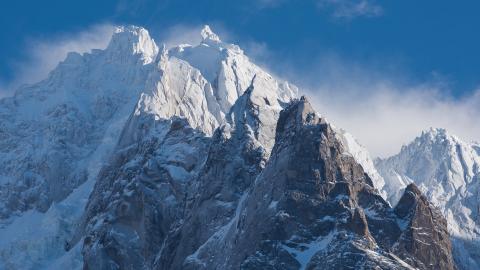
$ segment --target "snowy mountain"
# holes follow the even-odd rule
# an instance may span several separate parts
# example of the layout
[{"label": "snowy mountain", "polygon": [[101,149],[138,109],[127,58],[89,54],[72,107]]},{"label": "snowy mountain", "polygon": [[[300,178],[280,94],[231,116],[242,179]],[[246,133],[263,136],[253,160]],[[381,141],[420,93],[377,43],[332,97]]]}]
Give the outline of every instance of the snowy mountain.
[{"label": "snowy mountain", "polygon": [[[146,30],[137,26],[117,27],[106,50],[94,50],[83,55],[72,53],[42,82],[19,89],[13,97],[0,100],[0,123],[0,163],[3,169],[0,176],[0,215],[3,233],[0,254],[5,267],[18,268],[20,263],[25,268],[46,266],[51,258],[62,255],[64,244],[71,236],[102,167],[107,166],[115,149],[126,147],[149,135],[147,129],[162,130],[156,123],[159,119],[169,120],[176,116],[187,120],[188,124],[208,136],[223,122],[232,104],[250,85],[254,75],[257,83],[279,95],[279,101],[272,99],[272,103],[287,102],[296,94],[297,88],[285,82],[278,81],[249,61],[238,46],[224,43],[206,26],[201,33],[203,40],[199,45],[180,45],[169,50],[159,49]],[[13,233],[20,224],[24,232],[45,226],[46,233],[37,235]],[[47,224],[55,225],[58,230],[51,228]]]},{"label": "snowy mountain", "polygon": [[0,269],[262,269],[333,269],[353,267],[396,269],[454,269],[446,221],[414,185],[409,185],[394,209],[385,199],[389,186],[377,172],[366,150],[348,133],[331,125],[314,110],[305,98],[297,99],[298,88],[272,76],[250,61],[238,46],[224,42],[206,25],[201,32],[202,41],[196,45],[182,44],[170,49],[157,45],[146,30],[138,26],[117,27],[107,48],[84,54],[71,53],[44,81],[18,89],[14,96],[0,101],[0,235]]},{"label": "snowy mountain", "polygon": [[447,219],[458,266],[464,269],[476,269],[480,268],[480,145],[475,143],[467,143],[452,135],[443,129],[432,129],[424,132],[411,143],[403,147],[399,154],[383,160],[376,160],[376,167],[385,180],[384,189],[393,203],[397,202],[405,187],[410,183],[415,183],[431,202],[441,210]]}]

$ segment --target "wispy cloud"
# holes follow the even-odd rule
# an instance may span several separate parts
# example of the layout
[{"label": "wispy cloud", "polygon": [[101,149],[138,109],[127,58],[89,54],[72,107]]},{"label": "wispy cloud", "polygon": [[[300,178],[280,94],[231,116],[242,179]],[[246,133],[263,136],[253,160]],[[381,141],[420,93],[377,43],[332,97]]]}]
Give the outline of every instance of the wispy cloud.
[{"label": "wispy cloud", "polygon": [[[421,131],[430,128],[444,128],[466,140],[479,140],[480,128],[476,124],[480,110],[480,91],[476,91],[470,96],[459,99],[452,98],[435,88],[424,85],[412,86],[406,89],[393,83],[372,82],[371,86],[358,85],[346,90],[332,85],[327,89],[322,88],[306,91],[307,95],[311,97],[318,110],[336,125],[347,130],[356,136],[370,151],[373,155],[385,157],[397,153],[402,145],[409,143],[414,138],[419,135]],[[346,76],[344,80],[350,80]]]},{"label": "wispy cloud", "polygon": [[45,78],[51,70],[55,68],[60,61],[64,60],[68,52],[73,52],[84,53],[96,48],[101,49],[107,46],[113,32],[114,26],[109,24],[103,24],[90,27],[82,31],[51,37],[40,39],[30,39],[24,47],[30,49],[26,51],[26,60],[13,65],[15,76],[13,80],[7,83],[0,83],[0,95],[6,96],[11,95],[16,88],[23,84],[35,83]]},{"label": "wispy cloud", "polygon": [[272,8],[280,6],[280,5],[285,3],[287,0],[256,0],[257,8],[261,9],[266,8]]},{"label": "wispy cloud", "polygon": [[[450,133],[454,134],[467,141],[480,141],[480,126],[476,125],[480,111],[480,89],[471,91],[469,95],[459,98],[450,95],[449,83],[439,75],[435,73],[426,81],[417,81],[412,79],[405,67],[397,67],[385,68],[389,63],[365,63],[343,58],[333,53],[326,53],[311,59],[314,64],[307,67],[289,64],[287,60],[271,53],[265,44],[259,43],[250,56],[278,77],[284,78],[298,85],[301,90],[301,94],[305,94],[314,105],[318,112],[324,116],[333,124],[350,132],[375,156],[384,157],[395,154],[400,150],[401,146],[410,142],[423,131],[431,128],[446,128]],[[393,67],[396,63],[390,63]]]},{"label": "wispy cloud", "polygon": [[327,11],[331,13],[332,17],[339,19],[343,19],[350,20],[359,17],[377,17],[382,15],[384,11],[382,7],[372,0],[320,0],[317,2],[319,8]]},{"label": "wispy cloud", "polygon": [[[357,137],[361,143],[365,145],[373,155],[385,157],[397,153],[403,145],[408,143],[425,130],[431,127],[436,128],[444,128],[466,140],[480,140],[480,126],[475,125],[480,114],[480,90],[473,91],[470,95],[460,98],[452,97],[446,83],[434,78],[430,81],[418,83],[409,81],[407,75],[401,73],[384,73],[376,67],[365,64],[358,64],[347,61],[338,60],[330,62],[312,71],[309,76],[318,78],[316,82],[305,86],[305,92],[312,100],[319,112],[326,116],[334,125],[346,129]],[[316,76],[310,75],[316,72]]]}]

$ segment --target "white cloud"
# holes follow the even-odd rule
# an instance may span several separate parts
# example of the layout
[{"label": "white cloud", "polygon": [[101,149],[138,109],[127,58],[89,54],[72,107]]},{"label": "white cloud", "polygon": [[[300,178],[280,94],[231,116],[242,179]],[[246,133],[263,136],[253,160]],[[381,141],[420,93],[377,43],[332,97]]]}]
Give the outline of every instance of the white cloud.
[{"label": "white cloud", "polygon": [[383,15],[383,8],[372,0],[318,0],[318,7],[322,9],[329,10],[334,18],[350,20],[357,17],[375,17]]},{"label": "white cloud", "polygon": [[393,85],[372,85],[373,91],[365,91],[365,95],[359,95],[364,89],[360,87],[348,96],[348,92],[339,97],[321,89],[307,92],[319,111],[337,126],[344,128],[356,136],[361,143],[365,145],[374,156],[381,156],[385,157],[397,153],[402,145],[408,143],[422,131],[432,127],[438,127],[445,128],[454,134],[465,140],[480,140],[480,127],[476,123],[480,114],[480,90],[467,98],[456,100],[443,95],[435,89],[416,87],[409,89],[400,89]]},{"label": "white cloud", "polygon": [[386,157],[398,153],[402,145],[409,143],[423,131],[431,128],[446,128],[450,133],[458,136],[465,141],[480,141],[480,125],[476,124],[480,115],[480,88],[469,95],[459,98],[452,97],[448,82],[443,79],[438,73],[433,72],[431,78],[424,82],[413,81],[403,67],[396,67],[394,61],[383,62],[359,63],[350,59],[345,59],[333,53],[327,53],[310,60],[316,64],[306,67],[299,67],[288,63],[288,61],[272,54],[265,45],[260,43],[257,47],[260,58],[254,53],[251,57],[256,60],[260,59],[260,64],[280,77],[287,79],[300,87],[301,91],[311,101],[318,112],[327,118],[331,123],[352,133],[370,152],[374,156]]},{"label": "white cloud", "polygon": [[89,52],[92,49],[101,49],[107,46],[113,32],[114,27],[109,24],[103,24],[94,26],[79,32],[71,33],[43,39],[32,39],[27,42],[26,47],[27,60],[13,64],[15,74],[15,78],[9,83],[3,83],[4,91],[0,91],[0,95],[10,95],[16,88],[22,84],[34,83],[46,78],[49,72],[55,68],[60,61],[64,60],[68,52],[74,51],[81,53]]},{"label": "white cloud", "polygon": [[[395,154],[400,150],[401,146],[410,142],[424,130],[431,128],[446,128],[450,133],[454,134],[467,141],[480,140],[480,126],[476,124],[480,115],[480,89],[463,98],[455,98],[449,95],[442,82],[429,82],[421,84],[405,83],[398,79],[401,75],[384,74],[369,67],[348,68],[355,65],[351,63],[337,63],[331,66],[331,70],[324,75],[318,74],[318,83],[310,87],[305,92],[317,109],[321,113],[336,126],[346,129],[368,148],[372,155],[384,157]],[[329,69],[329,67],[322,67],[322,73]],[[347,65],[340,68],[337,65]]]}]

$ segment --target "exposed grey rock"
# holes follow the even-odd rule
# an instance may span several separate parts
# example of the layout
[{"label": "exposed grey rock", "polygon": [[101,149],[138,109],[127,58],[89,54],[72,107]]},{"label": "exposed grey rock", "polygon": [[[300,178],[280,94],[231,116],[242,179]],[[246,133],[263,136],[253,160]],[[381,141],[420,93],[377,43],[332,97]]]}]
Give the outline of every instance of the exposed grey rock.
[{"label": "exposed grey rock", "polygon": [[97,182],[86,209],[83,223],[77,233],[77,239],[73,239],[73,244],[80,236],[84,235],[83,247],[84,263],[84,269],[139,269],[151,265],[173,223],[182,218],[183,214],[187,184],[200,168],[204,161],[208,143],[208,139],[201,133],[191,128],[185,120],[175,119],[168,120],[144,122],[143,128],[149,130],[135,143],[117,150],[109,166],[105,167],[100,174]]},{"label": "exposed grey rock", "polygon": [[393,250],[397,254],[412,266],[422,269],[455,269],[452,254],[452,250],[447,228],[447,222],[438,209],[432,206],[428,200],[413,183],[408,185],[398,204],[395,208],[395,212],[398,217],[403,228],[403,232]]},{"label": "exposed grey rock", "polygon": [[211,251],[207,248],[203,249],[202,245],[218,235],[219,228],[227,226],[234,217],[240,200],[263,168],[270,154],[276,124],[281,108],[278,100],[274,99],[269,100],[254,77],[250,86],[241,97],[237,100],[227,118],[227,124],[218,129],[213,137],[206,163],[199,176],[198,180],[192,183],[187,201],[186,217],[168,238],[156,264],[159,269],[197,269],[196,257],[210,256]]},{"label": "exposed grey rock", "polygon": [[[356,268],[409,269],[416,267],[423,269],[453,269],[449,239],[437,237],[432,245],[438,246],[439,259],[424,255],[425,251],[415,246],[407,250],[398,248],[405,245],[404,236],[415,227],[417,215],[431,217],[432,208],[428,203],[415,215],[403,216],[400,211],[394,211],[375,189],[369,177],[350,155],[344,154],[343,146],[330,126],[317,115],[306,100],[302,99],[292,103],[281,113],[276,130],[275,145],[264,168],[256,167],[260,172],[250,186],[242,187],[233,201],[234,206],[222,211],[217,205],[224,192],[218,191],[205,197],[202,189],[194,200],[190,214],[179,226],[168,241],[168,248],[162,250],[155,265],[157,269],[345,269]],[[230,175],[222,175],[220,179],[206,177],[203,181],[223,189],[235,188]],[[220,167],[211,167],[217,175],[233,160],[229,158],[220,162]],[[432,231],[438,231],[439,237],[447,229],[441,225],[426,223]],[[398,215],[407,223],[405,227],[398,226]],[[417,264],[409,264],[404,260],[416,260]],[[210,152],[209,160],[219,154]],[[433,217],[441,222],[441,216]],[[223,185],[214,184],[219,180]]]}]

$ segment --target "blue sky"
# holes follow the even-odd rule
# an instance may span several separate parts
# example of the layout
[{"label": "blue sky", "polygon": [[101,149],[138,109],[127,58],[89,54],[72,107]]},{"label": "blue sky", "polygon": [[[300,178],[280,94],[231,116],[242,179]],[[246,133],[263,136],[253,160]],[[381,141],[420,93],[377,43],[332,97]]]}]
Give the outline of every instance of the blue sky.
[{"label": "blue sky", "polygon": [[[49,57],[57,61],[50,51],[59,50],[56,43],[68,43],[70,39],[82,35],[82,44],[93,39],[92,34],[102,33],[102,25],[123,24],[134,24],[146,27],[159,43],[175,34],[182,34],[207,23],[226,40],[239,44],[252,58],[271,71],[309,90],[318,103],[321,111],[325,107],[326,114],[351,131],[378,154],[391,153],[380,147],[372,146],[377,139],[361,129],[362,119],[375,117],[380,107],[395,107],[397,111],[381,111],[383,115],[391,115],[370,128],[386,127],[395,118],[419,115],[432,115],[413,125],[407,117],[401,127],[415,126],[395,142],[395,147],[409,140],[422,129],[439,126],[449,128],[468,139],[480,140],[479,131],[469,128],[469,120],[477,118],[478,97],[480,52],[479,17],[480,2],[467,0],[459,2],[426,0],[422,1],[330,0],[257,0],[235,1],[216,0],[208,1],[163,0],[117,1],[110,0],[96,1],[87,0],[79,1],[18,1],[3,2],[0,11],[0,90],[5,91],[22,83],[40,79],[51,66],[41,64]],[[352,110],[362,110],[361,119],[351,119]],[[439,123],[435,118],[448,112],[451,117]],[[351,107],[353,100],[366,100],[360,105]],[[32,70],[43,71],[38,78],[32,74]],[[458,119],[466,122],[459,127]],[[430,106],[432,110],[421,109]]]}]

